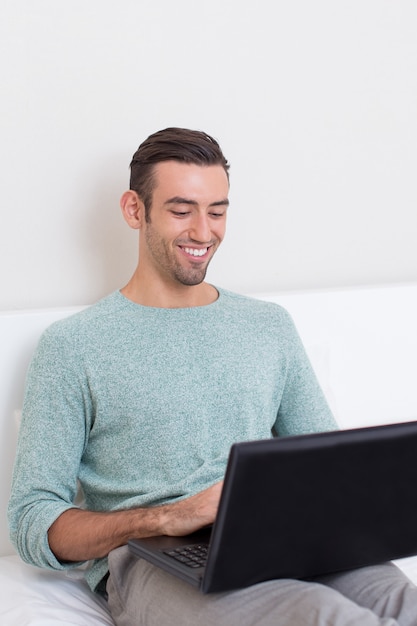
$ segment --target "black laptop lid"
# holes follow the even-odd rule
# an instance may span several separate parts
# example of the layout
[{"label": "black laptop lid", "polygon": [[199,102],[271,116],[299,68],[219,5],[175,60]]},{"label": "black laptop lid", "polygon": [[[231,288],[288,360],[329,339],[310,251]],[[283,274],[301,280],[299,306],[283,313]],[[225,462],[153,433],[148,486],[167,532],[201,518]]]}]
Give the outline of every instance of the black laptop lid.
[{"label": "black laptop lid", "polygon": [[210,554],[202,585],[202,591],[223,591],[278,577],[305,578],[336,571],[354,568],[417,553],[417,422],[410,423],[275,439],[235,444],[231,449],[225,484],[210,546]]}]

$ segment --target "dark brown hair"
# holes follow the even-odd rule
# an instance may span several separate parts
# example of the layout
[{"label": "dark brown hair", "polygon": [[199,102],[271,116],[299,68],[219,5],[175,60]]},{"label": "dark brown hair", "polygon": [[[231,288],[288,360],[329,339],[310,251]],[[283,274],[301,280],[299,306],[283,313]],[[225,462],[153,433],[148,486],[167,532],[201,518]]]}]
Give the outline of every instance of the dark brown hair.
[{"label": "dark brown hair", "polygon": [[229,164],[223,154],[217,141],[204,132],[172,127],[157,132],[149,136],[139,147],[132,159],[130,166],[131,171],[130,182],[130,189],[136,192],[145,205],[145,218],[149,223],[152,197],[155,183],[154,176],[154,168],[157,163],[164,161],[172,160],[205,166],[212,165],[222,165],[228,177]]}]

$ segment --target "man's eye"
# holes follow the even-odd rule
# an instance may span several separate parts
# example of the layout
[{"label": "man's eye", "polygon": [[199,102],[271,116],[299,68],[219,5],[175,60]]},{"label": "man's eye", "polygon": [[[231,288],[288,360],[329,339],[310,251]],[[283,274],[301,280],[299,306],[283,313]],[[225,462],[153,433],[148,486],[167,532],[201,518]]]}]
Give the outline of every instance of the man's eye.
[{"label": "man's eye", "polygon": [[172,214],[178,217],[184,217],[188,215],[189,215],[190,212],[188,211],[172,211]]}]

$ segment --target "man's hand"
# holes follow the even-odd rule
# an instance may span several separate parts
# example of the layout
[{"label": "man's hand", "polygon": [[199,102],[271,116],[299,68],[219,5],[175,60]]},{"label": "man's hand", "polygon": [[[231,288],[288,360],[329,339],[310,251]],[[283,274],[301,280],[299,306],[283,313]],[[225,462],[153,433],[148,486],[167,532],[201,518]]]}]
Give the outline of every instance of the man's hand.
[{"label": "man's hand", "polygon": [[223,482],[220,482],[199,493],[181,501],[154,509],[155,511],[160,509],[161,517],[161,534],[176,536],[186,535],[214,522],[216,516],[223,484]]},{"label": "man's hand", "polygon": [[61,561],[84,561],[107,556],[110,551],[127,543],[129,539],[167,534],[177,536],[188,534],[214,522],[216,516],[223,483],[219,482],[200,493],[172,504],[110,512],[93,512],[74,508],[66,511],[53,523],[48,532],[49,545],[56,558]]}]

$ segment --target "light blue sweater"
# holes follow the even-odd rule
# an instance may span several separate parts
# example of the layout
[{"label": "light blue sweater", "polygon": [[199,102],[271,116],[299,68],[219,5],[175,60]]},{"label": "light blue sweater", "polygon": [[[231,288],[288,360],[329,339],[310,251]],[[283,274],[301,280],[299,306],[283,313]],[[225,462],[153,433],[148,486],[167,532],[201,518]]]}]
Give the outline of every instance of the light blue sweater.
[{"label": "light blue sweater", "polygon": [[[219,299],[211,305],[192,308],[164,309],[140,306],[116,292],[84,311],[51,326],[43,335],[29,370],[9,513],[12,540],[24,561],[40,566],[61,569],[69,566],[57,561],[48,546],[47,530],[60,514],[73,507],[79,478],[88,510],[100,511],[161,504],[191,496],[223,478],[230,446],[232,442],[333,429],[337,427],[319,387],[289,315],[279,306],[244,297],[219,289]],[[107,570],[107,559],[93,562],[85,575],[93,590]]]}]

